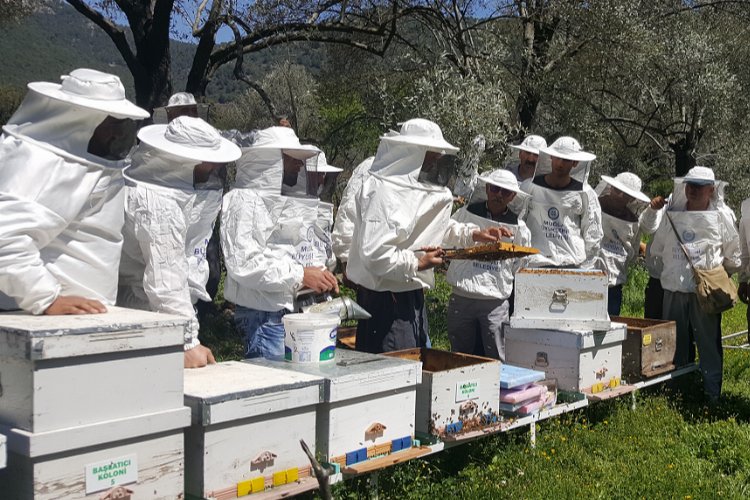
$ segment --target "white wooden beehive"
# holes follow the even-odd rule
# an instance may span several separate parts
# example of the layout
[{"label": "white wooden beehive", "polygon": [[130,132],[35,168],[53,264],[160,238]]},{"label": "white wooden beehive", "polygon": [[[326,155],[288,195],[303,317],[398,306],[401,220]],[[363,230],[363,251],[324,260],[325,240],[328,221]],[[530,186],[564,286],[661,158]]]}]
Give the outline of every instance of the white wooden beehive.
[{"label": "white wooden beehive", "polygon": [[596,269],[573,269],[523,268],[516,273],[514,289],[515,297],[514,312],[510,319],[510,323],[513,328],[543,328],[567,330],[608,330],[610,326],[610,319],[607,312],[608,284],[606,273]]},{"label": "white wooden beehive", "polygon": [[[111,427],[104,425],[96,435],[90,431],[84,434],[74,431],[56,435],[29,435],[24,446],[19,443],[15,446],[26,448],[25,453],[10,452],[7,469],[0,470],[0,497],[17,500],[100,499],[116,497],[114,491],[121,488],[131,492],[133,498],[168,499],[181,498],[184,490],[183,447],[184,435],[181,429],[189,423],[189,409],[185,408],[160,417],[127,419]],[[167,430],[143,436],[101,443],[115,436],[136,436],[146,428]],[[14,441],[20,441],[19,436],[9,437],[11,449]]]},{"label": "white wooden beehive", "polygon": [[[389,447],[393,442],[409,438],[409,447],[414,434],[416,395],[416,388],[421,380],[421,363],[378,355],[338,349],[335,359],[325,363],[295,363],[252,359],[246,362],[319,376],[325,378],[323,401],[318,407],[317,420],[317,448],[327,461],[333,460],[346,465],[363,461],[375,454],[380,454],[399,450]],[[342,463],[344,456],[358,454],[359,458],[353,462]]]},{"label": "white wooden beehive", "polygon": [[187,321],[181,317],[113,307],[105,314],[58,316],[35,316],[21,312],[0,313],[0,381],[3,389],[0,393],[0,425],[37,433],[84,426],[110,420],[176,409],[183,406],[184,329]]},{"label": "white wooden beehive", "polygon": [[478,429],[497,423],[498,415],[501,361],[488,358],[432,349],[423,348],[391,352],[385,355],[401,358],[422,361],[422,381],[417,388],[416,431],[420,434],[444,437]]},{"label": "white wooden beehive", "polygon": [[622,374],[622,345],[627,333],[626,324],[612,323],[610,329],[605,331],[572,331],[537,329],[522,329],[505,326],[506,363],[545,372],[548,379],[556,379],[559,390],[580,392],[589,389],[595,384],[602,383],[606,385],[615,380],[618,384]]},{"label": "white wooden beehive", "polygon": [[316,409],[321,400],[323,377],[240,362],[227,362],[185,372],[185,402],[192,410],[192,425],[186,432],[186,494],[191,497],[204,498],[228,498],[264,490],[266,485],[290,483],[311,475],[309,461],[299,444],[302,438],[314,454],[316,449]]}]

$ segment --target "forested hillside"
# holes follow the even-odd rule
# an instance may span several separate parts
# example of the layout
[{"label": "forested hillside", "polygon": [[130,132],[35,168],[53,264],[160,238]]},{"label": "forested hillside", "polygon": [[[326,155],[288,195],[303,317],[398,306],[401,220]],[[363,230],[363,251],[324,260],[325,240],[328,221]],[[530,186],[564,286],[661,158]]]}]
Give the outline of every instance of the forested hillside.
[{"label": "forested hillside", "polygon": [[[24,18],[19,21],[0,24],[0,51],[3,55],[3,63],[0,69],[0,86],[24,87],[28,81],[59,81],[59,76],[76,67],[91,67],[120,75],[130,96],[133,91],[132,76],[113,43],[104,33],[67,4],[62,3],[57,6]],[[286,60],[306,67],[314,73],[320,69],[324,52],[313,44],[294,43],[283,47],[273,48],[247,58],[244,69],[252,78],[260,78],[271,69],[274,64]],[[230,65],[220,70],[208,88],[208,99],[217,102],[226,102],[236,96],[247,87],[233,78]],[[173,77],[174,91],[182,90],[192,61],[194,47],[187,43],[173,40],[171,44]]]}]

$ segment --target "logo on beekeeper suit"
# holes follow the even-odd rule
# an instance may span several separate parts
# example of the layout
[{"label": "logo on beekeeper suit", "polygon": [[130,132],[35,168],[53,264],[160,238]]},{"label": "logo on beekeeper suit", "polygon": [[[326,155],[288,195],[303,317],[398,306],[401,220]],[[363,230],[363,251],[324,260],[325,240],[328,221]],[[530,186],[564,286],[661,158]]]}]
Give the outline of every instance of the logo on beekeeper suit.
[{"label": "logo on beekeeper suit", "polygon": [[548,215],[550,219],[554,220],[558,219],[560,214],[558,209],[556,207],[552,207],[548,209]]},{"label": "logo on beekeeper suit", "polygon": [[686,229],[682,234],[683,240],[686,242],[692,242],[695,238],[695,232],[690,229]]}]

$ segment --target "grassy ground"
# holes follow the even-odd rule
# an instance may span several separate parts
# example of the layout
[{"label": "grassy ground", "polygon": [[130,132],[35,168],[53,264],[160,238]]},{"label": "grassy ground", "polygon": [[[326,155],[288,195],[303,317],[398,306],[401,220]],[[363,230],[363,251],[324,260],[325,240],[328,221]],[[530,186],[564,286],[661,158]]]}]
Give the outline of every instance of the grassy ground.
[{"label": "grassy ground", "polygon": [[[750,498],[750,351],[725,350],[724,397],[718,406],[709,407],[702,397],[700,374],[684,376],[675,387],[658,386],[638,393],[636,410],[631,410],[629,397],[601,403],[542,422],[537,427],[537,448],[530,448],[527,430],[520,429],[464,445],[427,458],[399,465],[379,473],[378,491],[381,498],[493,498],[640,498],[649,499]],[[239,339],[224,316],[219,318],[202,332],[202,340],[216,351],[222,359],[237,359],[242,356]],[[439,275],[437,287],[427,295],[433,344],[439,348],[448,348],[445,326],[445,311],[450,288]],[[635,268],[624,291],[623,316],[642,316],[643,296],[647,275],[641,268]],[[333,494],[339,498],[367,498],[371,491],[366,477],[337,485]],[[729,333],[746,329],[746,306],[740,305],[723,315],[723,331]]]}]

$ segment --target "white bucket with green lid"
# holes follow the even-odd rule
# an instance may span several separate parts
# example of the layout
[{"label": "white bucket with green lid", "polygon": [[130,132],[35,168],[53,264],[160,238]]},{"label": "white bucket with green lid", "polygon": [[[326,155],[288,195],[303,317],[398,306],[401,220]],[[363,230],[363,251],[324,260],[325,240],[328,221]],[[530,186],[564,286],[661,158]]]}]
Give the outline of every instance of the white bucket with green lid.
[{"label": "white bucket with green lid", "polygon": [[311,313],[293,313],[283,316],[283,320],[285,332],[285,360],[300,363],[317,363],[334,360],[335,356],[337,329],[341,319],[335,314]]}]

